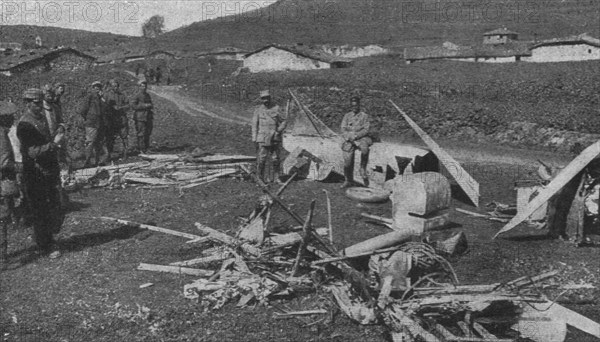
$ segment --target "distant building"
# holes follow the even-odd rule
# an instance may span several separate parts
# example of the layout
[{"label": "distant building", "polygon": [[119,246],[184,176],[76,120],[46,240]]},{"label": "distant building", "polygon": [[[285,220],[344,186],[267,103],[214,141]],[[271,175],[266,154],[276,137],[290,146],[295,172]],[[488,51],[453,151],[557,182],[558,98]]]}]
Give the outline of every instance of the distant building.
[{"label": "distant building", "polygon": [[522,60],[531,54],[526,43],[512,43],[506,45],[498,46],[486,45],[474,47],[466,46],[460,46],[453,44],[445,44],[442,46],[416,47],[408,48],[404,49],[404,57],[407,64],[409,64],[420,61],[441,59],[448,60],[472,62],[499,63],[516,62]]},{"label": "distant building", "polygon": [[518,33],[511,31],[506,28],[501,28],[486,32],[483,34],[484,38],[483,40],[483,44],[488,44],[495,45],[506,44],[510,42],[518,40]]},{"label": "distant building", "polygon": [[340,68],[352,66],[352,62],[349,58],[338,57],[321,50],[300,44],[293,46],[286,46],[271,44],[245,55],[243,63],[243,67],[248,69],[251,72],[274,71],[299,70],[310,70]]},{"label": "distant building", "polygon": [[357,58],[371,56],[381,55],[389,53],[389,49],[383,47],[379,45],[373,45],[361,46],[342,45],[342,46],[325,45],[319,46],[320,49],[332,55],[340,57],[349,58]]},{"label": "distant building", "polygon": [[88,69],[93,63],[95,58],[89,55],[83,53],[72,48],[64,48],[53,50],[25,50],[3,57],[0,61],[0,73],[4,74],[8,76],[18,73],[39,73],[53,70],[72,71]]},{"label": "distant building", "polygon": [[573,61],[600,60],[600,39],[592,37],[584,33],[580,35],[561,38],[550,39],[537,42],[530,47],[531,55],[522,60],[529,62],[552,62]]},{"label": "distant building", "polygon": [[13,42],[0,42],[0,51],[4,52],[5,51],[20,51],[22,48],[22,44]]},{"label": "distant building", "polygon": [[171,52],[167,51],[160,50],[156,50],[147,54],[146,58],[149,59],[159,59],[168,60],[173,59],[175,58],[175,54]]}]

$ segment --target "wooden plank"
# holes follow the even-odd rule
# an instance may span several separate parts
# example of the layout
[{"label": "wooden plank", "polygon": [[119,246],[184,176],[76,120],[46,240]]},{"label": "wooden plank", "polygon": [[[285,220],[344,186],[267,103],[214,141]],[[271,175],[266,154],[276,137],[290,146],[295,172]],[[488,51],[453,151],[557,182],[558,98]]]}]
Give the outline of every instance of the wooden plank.
[{"label": "wooden plank", "polygon": [[212,156],[208,156],[204,157],[194,158],[194,162],[214,163],[233,162],[248,162],[256,160],[256,156],[236,155],[214,155]]},{"label": "wooden plank", "polygon": [[458,321],[457,324],[465,336],[466,337],[473,337],[474,335],[472,331],[467,324],[463,321]]},{"label": "wooden plank", "polygon": [[354,256],[365,253],[369,253],[369,252],[399,244],[407,241],[416,235],[409,231],[392,231],[392,232],[375,237],[358,243],[348,247],[344,249],[343,254],[347,256]]},{"label": "wooden plank", "polygon": [[475,206],[478,206],[479,200],[479,183],[469,175],[467,171],[463,169],[461,165],[435,142],[429,135],[425,132],[403,111],[392,101],[388,101],[396,108],[413,129],[421,138],[433,152],[463,190],[471,200]]},{"label": "wooden plank", "polygon": [[187,183],[188,184],[180,187],[183,189],[187,189],[195,187],[199,185],[205,184],[205,183],[216,179],[225,176],[237,173],[238,171],[234,169],[229,169],[231,170],[225,170],[215,174],[193,180]]},{"label": "wooden plank", "polygon": [[563,321],[567,324],[591,335],[597,338],[600,338],[600,324],[578,313],[553,302],[549,302],[540,305],[535,303],[533,307],[539,310],[545,310],[546,315],[555,320]]},{"label": "wooden plank", "polygon": [[127,226],[150,230],[172,235],[183,237],[193,240],[203,241],[205,239],[198,235],[186,233],[169,229],[159,227],[140,223],[131,221],[124,220],[110,217],[98,217],[103,220],[110,221],[122,224]]},{"label": "wooden plank", "polygon": [[253,256],[260,256],[262,251],[258,248],[248,243],[239,240],[235,238],[216,230],[196,222],[195,225],[198,229],[204,233],[209,235],[209,237],[219,241],[229,246],[234,247],[238,246],[245,252]]},{"label": "wooden plank", "polygon": [[303,234],[302,239],[298,248],[297,254],[291,272],[291,277],[295,277],[297,274],[302,257],[306,246],[310,240],[312,235],[311,232],[311,224],[313,216],[315,205],[315,200],[313,200],[310,205],[309,211],[308,211],[306,220],[303,226]]},{"label": "wooden plank", "polygon": [[191,266],[201,264],[207,264],[209,263],[222,261],[227,259],[231,257],[231,254],[228,252],[223,252],[225,253],[221,253],[209,256],[198,258],[188,260],[184,261],[170,263],[169,265],[172,266]]},{"label": "wooden plank", "polygon": [[164,179],[148,177],[140,177],[128,176],[127,174],[122,178],[126,181],[129,182],[145,184],[154,185],[175,185],[178,183],[173,181]]},{"label": "wooden plank", "polygon": [[214,274],[214,271],[210,270],[206,270],[176,266],[162,265],[148,264],[144,263],[140,263],[137,269],[139,270],[154,271],[190,275],[204,277],[208,277]]},{"label": "wooden plank", "polygon": [[474,322],[473,325],[473,329],[478,333],[484,338],[489,339],[497,339],[497,337],[496,336],[492,334],[480,324],[476,322]]},{"label": "wooden plank", "polygon": [[585,150],[574,159],[543,189],[539,193],[527,206],[512,219],[498,232],[494,235],[494,239],[500,235],[515,228],[519,224],[525,220],[552,197],[562,189],[568,182],[580,172],[594,159],[600,155],[600,140],[585,149]]}]

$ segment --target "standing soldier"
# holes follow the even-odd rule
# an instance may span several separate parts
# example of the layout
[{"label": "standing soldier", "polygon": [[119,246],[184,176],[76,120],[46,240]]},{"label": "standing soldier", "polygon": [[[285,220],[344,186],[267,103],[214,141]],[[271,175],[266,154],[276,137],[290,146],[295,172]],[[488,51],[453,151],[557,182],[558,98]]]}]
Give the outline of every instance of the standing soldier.
[{"label": "standing soldier", "polygon": [[17,111],[17,107],[13,103],[1,101],[0,104],[0,226],[1,230],[0,235],[0,270],[4,270],[8,262],[8,229],[14,207],[14,198],[20,194],[16,183],[16,176],[13,149],[8,134],[14,122],[14,115]]},{"label": "standing soldier", "polygon": [[162,76],[162,72],[160,66],[157,66],[156,69],[155,76],[156,84],[158,85],[160,82]]},{"label": "standing soldier", "polygon": [[150,137],[153,127],[153,106],[151,97],[147,92],[147,82],[144,80],[138,82],[139,88],[139,92],[131,99],[131,107],[134,111],[134,117],[136,132],[138,150],[142,153],[146,153],[149,147]]},{"label": "standing soldier", "polygon": [[[91,166],[90,162],[93,154],[95,161],[94,166],[105,163],[107,158],[108,153],[103,143],[106,131],[105,112],[105,102],[102,96],[102,84],[98,81],[92,82],[92,91],[84,101],[83,106],[80,110],[80,114],[84,120],[85,132],[85,160],[84,167]],[[102,161],[99,161],[101,153],[105,156]]]},{"label": "standing soldier", "polygon": [[109,155],[113,154],[115,140],[118,135],[122,142],[122,158],[127,159],[129,125],[126,111],[129,107],[129,104],[124,94],[120,90],[120,84],[116,79],[112,79],[110,82],[111,87],[107,92],[105,97],[107,106],[107,126],[108,130],[106,138],[106,145]]},{"label": "standing soldier", "polygon": [[15,203],[15,220],[20,228],[31,224],[31,210],[27,199],[24,185],[23,170],[23,161],[20,141],[17,136],[17,126],[15,122],[10,129],[8,135],[11,143],[15,164],[16,180],[19,191],[19,198],[17,203]]},{"label": "standing soldier", "polygon": [[368,162],[369,150],[372,140],[369,136],[370,130],[370,121],[369,117],[365,112],[361,111],[360,102],[360,98],[356,96],[351,98],[352,111],[344,115],[341,125],[341,133],[344,141],[341,147],[343,152],[344,160],[344,172],[345,180],[342,186],[344,188],[352,185],[353,179],[354,153],[358,148],[361,152],[360,169],[360,173],[364,183],[367,187],[369,182],[366,167]]},{"label": "standing soldier", "polygon": [[43,112],[43,94],[40,89],[32,88],[25,91],[23,97],[26,107],[26,112],[17,125],[17,135],[20,141],[23,160],[23,174],[26,192],[31,207],[35,241],[42,253],[49,254],[50,258],[56,258],[61,256],[53,236],[59,232],[64,218],[64,214],[60,206],[60,196],[58,189],[60,182],[60,173],[57,155],[63,141],[64,134],[59,132],[52,138],[47,121]]},{"label": "standing soldier", "polygon": [[264,181],[264,175],[267,158],[272,157],[273,180],[279,183],[280,165],[280,151],[282,139],[281,135],[286,128],[287,122],[281,115],[281,108],[273,102],[270,94],[268,90],[264,90],[259,93],[263,104],[255,109],[252,121],[252,140],[257,146],[258,153],[257,158],[257,176]]},{"label": "standing soldier", "polygon": [[[59,82],[55,84],[53,89],[54,93],[54,98],[53,102],[55,115],[54,116],[56,122],[57,130],[66,133],[66,126],[64,122],[63,115],[63,111],[61,99],[65,91],[66,84]],[[67,146],[66,136],[63,144],[63,148],[59,152],[59,163],[66,165],[68,170],[71,171],[71,165],[66,146]],[[57,134],[57,131],[54,131],[53,134]]]}]

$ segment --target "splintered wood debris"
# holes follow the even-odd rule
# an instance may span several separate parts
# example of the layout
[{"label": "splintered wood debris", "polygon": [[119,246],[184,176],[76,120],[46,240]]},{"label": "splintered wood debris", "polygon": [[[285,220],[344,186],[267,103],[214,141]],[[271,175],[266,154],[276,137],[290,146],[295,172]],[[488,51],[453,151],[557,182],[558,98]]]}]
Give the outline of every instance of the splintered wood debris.
[{"label": "splintered wood debris", "polygon": [[[205,244],[206,248],[194,258],[163,265],[140,263],[138,270],[166,272],[198,278],[183,286],[183,296],[198,302],[204,310],[216,310],[231,302],[237,302],[236,306],[261,305],[270,307],[277,311],[273,319],[293,319],[306,326],[330,323],[337,309],[359,324],[385,324],[393,341],[458,341],[505,342],[512,341],[559,342],[565,340],[568,325],[600,339],[600,325],[546,297],[542,291],[546,282],[559,274],[556,270],[533,276],[526,276],[503,283],[476,285],[461,285],[447,257],[467,251],[465,234],[460,232],[446,239],[422,238],[426,234],[407,236],[398,231],[358,243],[339,252],[329,239],[332,227],[315,229],[313,219],[316,201],[312,201],[304,219],[279,198],[289,181],[273,194],[259,178],[252,178],[266,193],[233,236],[200,223],[195,224],[199,235],[178,232],[168,229],[109,218],[105,219],[188,239],[190,243]],[[300,230],[278,235],[269,230],[268,220],[276,205],[300,225]],[[304,306],[291,309],[281,303],[294,298],[322,298],[327,295],[328,300],[304,301]],[[245,166],[242,171],[249,173]]]},{"label": "splintered wood debris", "polygon": [[61,176],[63,185],[67,189],[75,189],[85,187],[105,187],[113,189],[124,188],[128,186],[138,186],[148,188],[159,188],[175,186],[183,190],[200,186],[215,181],[219,178],[235,176],[241,174],[241,166],[248,166],[256,160],[254,156],[232,155],[218,155],[196,154],[192,153],[186,155],[164,154],[141,154],[140,157],[145,161],[77,170],[69,174],[65,171]]}]

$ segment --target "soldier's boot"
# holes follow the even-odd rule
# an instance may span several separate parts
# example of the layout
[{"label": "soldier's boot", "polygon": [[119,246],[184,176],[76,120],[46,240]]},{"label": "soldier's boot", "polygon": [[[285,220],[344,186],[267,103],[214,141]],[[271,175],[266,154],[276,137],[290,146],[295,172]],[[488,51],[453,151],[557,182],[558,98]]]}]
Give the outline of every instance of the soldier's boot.
[{"label": "soldier's boot", "polygon": [[353,182],[353,169],[351,165],[349,166],[344,166],[344,171],[343,169],[345,180],[343,184],[342,184],[341,188],[346,188],[352,186]]},{"label": "soldier's boot", "polygon": [[91,165],[91,161],[93,153],[93,145],[91,144],[87,144],[86,142],[85,151],[85,155],[84,168],[90,167]]},{"label": "soldier's boot", "polygon": [[367,168],[367,166],[368,160],[366,156],[362,155],[361,156],[360,167],[359,172],[365,186],[366,187],[370,186],[369,185],[369,180],[366,168]]},{"label": "soldier's boot", "polygon": [[122,149],[123,147],[122,155],[122,159],[124,159],[124,160],[128,158],[128,144],[126,139],[122,139]]},{"label": "soldier's boot", "polygon": [[145,153],[144,146],[144,138],[139,136],[137,138],[137,146],[139,153]]}]

